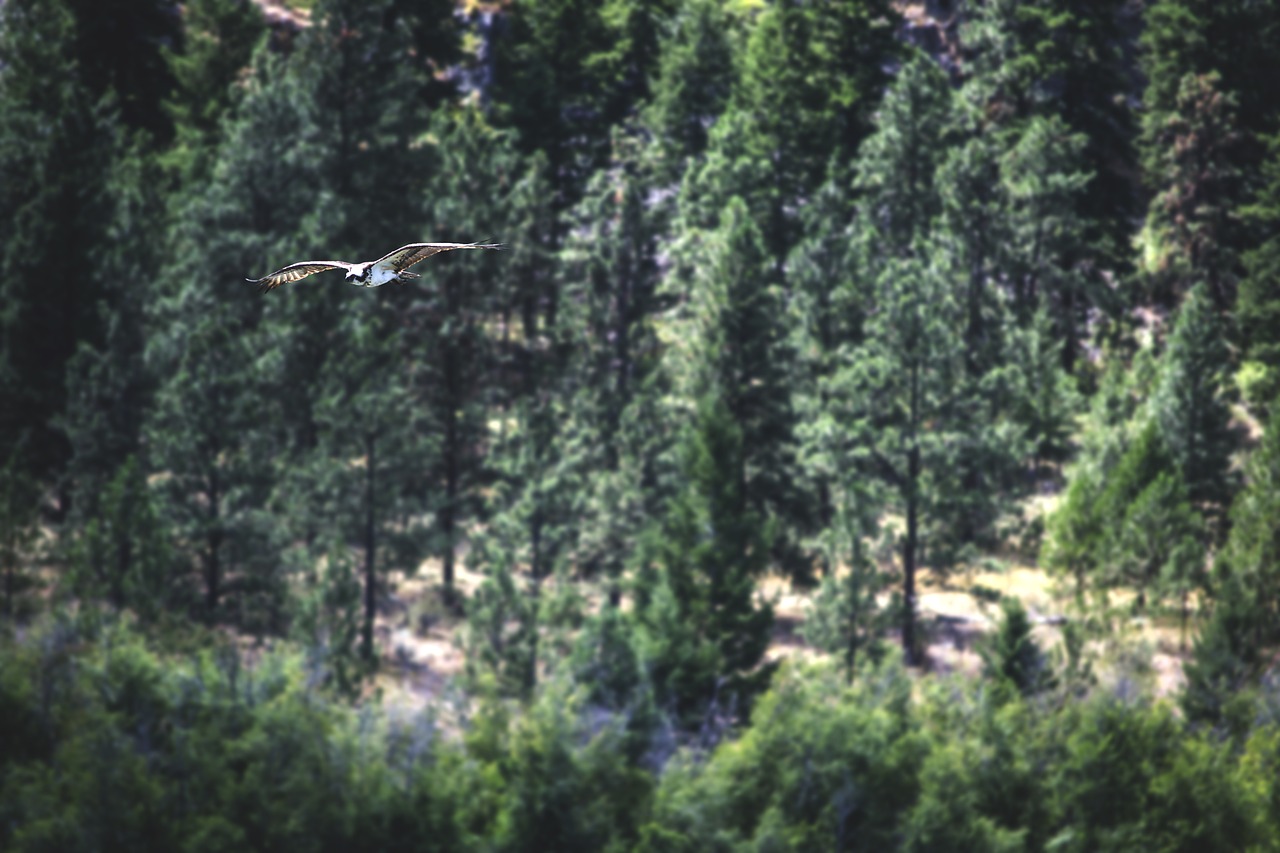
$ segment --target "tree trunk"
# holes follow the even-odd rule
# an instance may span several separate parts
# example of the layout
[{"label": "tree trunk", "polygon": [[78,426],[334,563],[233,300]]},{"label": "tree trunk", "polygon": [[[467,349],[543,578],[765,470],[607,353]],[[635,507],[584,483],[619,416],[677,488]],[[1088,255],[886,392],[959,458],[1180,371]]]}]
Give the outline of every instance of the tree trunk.
[{"label": "tree trunk", "polygon": [[220,522],[220,480],[215,462],[210,478],[209,496],[209,519],[210,525],[207,535],[207,547],[205,573],[206,591],[206,613],[210,622],[214,621],[219,603],[221,571],[220,558],[220,547],[224,535]]},{"label": "tree trunk", "polygon": [[375,552],[376,546],[374,499],[376,461],[375,457],[376,443],[375,435],[371,432],[366,435],[366,478],[365,559],[364,619],[362,629],[362,656],[368,661],[372,661],[374,657],[373,633],[376,604]]},{"label": "tree trunk", "polygon": [[913,666],[919,663],[917,653],[915,631],[915,581],[918,528],[918,507],[917,484],[919,473],[919,452],[917,448],[911,448],[909,462],[906,531],[903,549],[904,589],[902,640],[907,664]]},{"label": "tree trunk", "polygon": [[913,362],[910,369],[909,405],[908,466],[906,481],[906,535],[903,545],[904,594],[902,632],[902,640],[907,664],[913,666],[918,664],[915,631],[915,578],[918,538],[919,482],[921,467],[917,430],[920,418],[919,363]]},{"label": "tree trunk", "polygon": [[446,495],[440,515],[440,526],[445,540],[442,557],[443,593],[446,604],[453,605],[455,597],[454,539],[456,519],[455,511],[459,488],[459,456],[458,419],[457,412],[460,404],[457,373],[458,369],[456,354],[452,342],[445,346],[445,370],[447,401],[445,416],[445,438],[444,455]]}]

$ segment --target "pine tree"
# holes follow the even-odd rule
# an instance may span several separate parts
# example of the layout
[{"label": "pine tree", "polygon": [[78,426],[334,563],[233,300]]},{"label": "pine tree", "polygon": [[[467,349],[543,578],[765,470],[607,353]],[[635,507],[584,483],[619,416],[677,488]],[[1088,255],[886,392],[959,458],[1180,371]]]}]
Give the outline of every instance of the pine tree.
[{"label": "pine tree", "polygon": [[174,126],[175,134],[174,144],[164,157],[184,181],[203,180],[211,167],[224,117],[236,106],[240,96],[239,77],[249,67],[255,47],[266,37],[266,25],[260,8],[249,0],[192,0],[183,7],[183,43],[180,50],[171,50],[164,54],[174,81],[173,93],[165,103],[165,109]]},{"label": "pine tree", "polygon": [[141,622],[153,622],[173,605],[182,603],[180,590],[176,589],[171,546],[156,505],[156,499],[144,478],[143,469],[135,457],[129,457],[105,486],[102,494],[94,496],[95,512],[85,525],[78,542],[72,545],[72,572],[78,592],[86,599],[101,597],[117,610],[132,609]]},{"label": "pine tree", "polygon": [[332,469],[331,504],[320,509],[328,519],[329,531],[341,531],[341,541],[358,544],[361,556],[362,617],[360,631],[360,653],[367,664],[375,661],[374,628],[382,576],[390,567],[407,565],[410,572],[417,567],[425,552],[424,532],[409,520],[421,509],[423,487],[420,459],[432,455],[431,437],[417,425],[417,413],[401,355],[403,328],[385,314],[380,316],[375,304],[351,308],[332,339],[345,357],[326,363],[317,388],[316,417],[319,425],[318,464]]},{"label": "pine tree", "polygon": [[986,132],[1001,138],[1001,146],[1012,146],[1032,121],[1054,120],[1080,141],[1078,171],[1083,179],[1069,206],[1055,208],[1055,215],[1072,218],[1080,224],[1081,252],[1070,259],[1072,264],[1095,259],[1110,267],[1125,265],[1128,246],[1119,235],[1126,234],[1140,196],[1135,181],[1134,122],[1126,103],[1135,93],[1128,52],[1135,12],[1120,0],[1013,2],[1009,0],[982,0],[968,5],[960,36],[965,56],[965,97],[979,109]]},{"label": "pine tree", "polygon": [[102,332],[100,336],[80,341],[66,368],[66,407],[59,424],[71,449],[63,480],[72,498],[71,529],[98,515],[100,494],[131,456],[146,468],[141,440],[143,427],[157,382],[145,363],[147,307],[156,296],[158,272],[162,265],[162,240],[147,238],[161,233],[166,224],[161,169],[155,157],[135,148],[117,159],[107,185],[112,202],[105,228],[107,245],[98,251],[98,268],[101,279],[97,309]]},{"label": "pine tree", "polygon": [[659,349],[653,326],[658,304],[657,234],[652,212],[645,207],[645,181],[632,173],[632,163],[624,161],[597,175],[573,215],[577,224],[566,242],[562,271],[567,327],[586,331],[567,366],[573,395],[569,431],[586,473],[574,562],[583,573],[602,571],[612,578],[618,578],[645,521],[646,509],[660,506],[641,484],[645,451],[635,445],[654,437],[652,427],[641,415],[648,405],[636,396],[648,394],[655,378]]},{"label": "pine tree", "polygon": [[850,461],[861,459],[863,470],[884,482],[895,496],[906,521],[902,538],[903,604],[902,638],[908,661],[918,661],[915,632],[916,572],[923,559],[922,526],[933,520],[932,510],[944,499],[946,463],[951,446],[965,444],[963,402],[954,392],[962,380],[964,367],[959,308],[945,272],[913,260],[886,262],[875,283],[875,310],[867,324],[865,343],[843,351],[842,367],[834,379],[831,406],[848,435]]},{"label": "pine tree", "polygon": [[697,420],[684,445],[685,492],[673,502],[639,555],[636,603],[641,660],[650,674],[659,707],[670,712],[682,728],[715,727],[718,718],[745,719],[754,696],[767,684],[772,668],[761,664],[773,620],[772,607],[757,602],[755,581],[767,567],[773,525],[752,508],[745,485],[747,460],[744,436],[724,401],[711,397],[700,400]]},{"label": "pine tree", "polygon": [[1162,361],[1159,381],[1151,400],[1150,406],[1162,438],[1178,467],[1192,501],[1216,517],[1225,513],[1234,492],[1229,466],[1239,439],[1229,425],[1231,415],[1227,402],[1227,381],[1230,361],[1222,327],[1211,303],[1209,289],[1198,284],[1188,294],[1179,312]]},{"label": "pine tree", "polygon": [[1258,633],[1250,642],[1254,647],[1263,648],[1275,642],[1280,635],[1280,536],[1274,520],[1280,517],[1280,418],[1274,404],[1261,443],[1248,459],[1244,467],[1245,486],[1232,504],[1230,537],[1224,550],[1234,574],[1238,577],[1241,587],[1258,609]]},{"label": "pine tree", "polygon": [[[407,343],[412,385],[428,416],[423,425],[439,440],[425,472],[428,482],[426,498],[438,524],[432,550],[442,556],[444,597],[454,598],[455,551],[470,521],[482,512],[481,490],[492,474],[485,456],[491,440],[488,418],[494,408],[521,390],[521,381],[512,381],[509,357],[511,316],[519,288],[516,282],[524,255],[539,252],[538,233],[528,226],[540,224],[549,202],[530,187],[538,182],[537,167],[519,154],[511,133],[487,127],[477,109],[463,108],[451,113],[439,113],[433,123],[435,171],[424,193],[424,215],[443,239],[470,240],[485,234],[498,234],[506,245],[502,253],[453,253],[432,270],[431,283],[407,294]],[[502,340],[495,340],[485,320],[500,316]],[[529,307],[536,310],[544,297],[532,294]]]},{"label": "pine tree", "polygon": [[[868,541],[879,531],[867,511],[875,505],[864,488],[846,486],[838,495],[833,521],[824,533],[827,564],[832,568],[823,579],[818,595],[805,620],[802,630],[807,642],[830,653],[841,655],[847,682],[852,682],[859,663],[859,655],[870,652],[872,661],[878,657],[880,638],[888,613],[877,600],[889,581],[868,554]],[[841,579],[838,568],[843,565],[848,574]]]},{"label": "pine tree", "polygon": [[[162,379],[146,429],[151,469],[165,474],[163,511],[186,547],[183,556],[201,576],[203,613],[210,621],[232,616],[255,630],[283,630],[283,563],[276,549],[279,519],[266,511],[273,479],[271,459],[283,463],[300,435],[314,437],[310,382],[302,383],[290,368],[296,322],[288,308],[297,287],[264,299],[240,280],[279,255],[292,254],[315,226],[320,189],[312,177],[321,154],[309,101],[278,60],[260,53],[252,82],[237,115],[230,117],[209,188],[194,189],[183,199],[169,240],[180,265],[160,277],[167,284],[149,309],[148,367]],[[320,302],[332,290],[306,293]],[[322,363],[308,365],[308,376],[318,372]]]},{"label": "pine tree", "polygon": [[33,553],[38,534],[39,500],[35,481],[19,465],[19,453],[23,448],[21,442],[14,447],[0,472],[0,583],[2,587],[4,617],[12,624],[19,615],[23,595],[39,585],[38,576],[32,571]]},{"label": "pine tree", "polygon": [[492,44],[492,106],[495,125],[517,129],[524,152],[541,151],[546,155],[547,175],[555,179],[553,205],[558,213],[577,201],[590,175],[607,160],[610,128],[644,97],[649,77],[657,58],[655,24],[671,15],[668,0],[613,0],[605,4],[575,0],[523,0],[510,6]]},{"label": "pine tree", "polygon": [[1187,595],[1198,584],[1204,561],[1204,550],[1201,544],[1203,521],[1190,505],[1187,490],[1177,470],[1158,474],[1124,509],[1123,515],[1118,521],[1112,520],[1106,552],[1116,579],[1137,589],[1137,609],[1144,609],[1150,592],[1161,598],[1165,592],[1172,592],[1180,598],[1185,626]]},{"label": "pine tree", "polygon": [[1001,619],[981,650],[984,663],[984,675],[1000,684],[1007,684],[1023,695],[1032,695],[1052,685],[1052,676],[1045,656],[1032,635],[1031,622],[1025,609],[1017,598],[1008,597],[1001,601]]},{"label": "pine tree", "polygon": [[796,450],[796,422],[789,385],[795,359],[783,322],[787,319],[777,275],[765,249],[764,242],[743,201],[735,197],[724,210],[718,230],[708,235],[693,274],[686,309],[679,321],[661,333],[672,343],[666,359],[681,394],[693,400],[712,393],[722,400],[742,434],[745,459],[744,490],[749,504],[755,512],[776,517],[780,525],[774,553],[797,578],[807,575],[806,557],[797,550],[798,539],[812,528],[811,509],[791,479]]},{"label": "pine tree", "polygon": [[1150,143],[1155,151],[1148,166],[1149,183],[1155,191],[1142,237],[1143,267],[1152,280],[1154,295],[1170,304],[1197,283],[1204,282],[1219,312],[1234,304],[1240,271],[1240,250],[1242,242],[1235,216],[1246,198],[1238,148],[1243,141],[1236,120],[1238,101],[1231,93],[1222,91],[1220,75],[1188,75],[1181,80],[1175,108],[1164,116],[1164,122]]},{"label": "pine tree", "polygon": [[25,436],[24,468],[41,480],[59,474],[69,455],[68,443],[54,422],[66,410],[65,370],[81,341],[99,342],[102,333],[98,304],[102,284],[94,258],[107,246],[103,224],[111,220],[107,184],[121,146],[119,121],[110,98],[98,98],[78,65],[76,19],[64,0],[45,2],[15,1],[0,8],[0,217],[8,224],[0,244],[0,379],[0,445],[13,448]]},{"label": "pine tree", "polygon": [[641,123],[653,135],[660,164],[657,169],[659,185],[675,184],[683,174],[689,159],[703,154],[709,143],[708,130],[724,110],[735,78],[731,38],[736,21],[721,4],[712,0],[692,0],[679,10],[668,33],[661,42],[651,100],[642,108]]},{"label": "pine tree", "polygon": [[1066,125],[1055,118],[1030,120],[1003,159],[1001,176],[1009,206],[1005,265],[1014,290],[1015,310],[1025,325],[1042,299],[1050,306],[1064,345],[1064,366],[1072,368],[1083,328],[1090,310],[1113,308],[1111,293],[1097,274],[1089,270],[1091,253],[1088,232],[1091,223],[1079,214],[1091,175],[1083,170],[1084,136],[1069,133]]},{"label": "pine tree", "polygon": [[797,221],[787,212],[822,185],[830,162],[849,160],[871,129],[871,114],[888,80],[884,69],[899,56],[899,48],[892,35],[897,15],[891,4],[878,0],[838,3],[798,3],[767,6],[753,26],[743,51],[729,109],[747,117],[745,135],[735,141],[748,158],[767,164],[772,206],[767,219],[757,221],[772,256],[782,259],[795,243]]},{"label": "pine tree", "polygon": [[1257,410],[1263,409],[1280,394],[1280,235],[1280,195],[1280,132],[1268,138],[1268,156],[1261,169],[1262,183],[1252,203],[1241,213],[1247,222],[1269,237],[1264,237],[1258,246],[1244,255],[1245,276],[1239,287],[1236,314],[1242,350],[1241,376],[1252,379],[1241,387],[1248,403]]},{"label": "pine tree", "polygon": [[921,53],[909,58],[885,95],[879,109],[876,129],[859,151],[855,188],[860,192],[859,212],[867,224],[874,227],[879,237],[878,256],[903,258],[917,251],[917,242],[924,238],[940,211],[942,202],[935,179],[950,142],[949,132],[955,108],[949,84],[943,71]]},{"label": "pine tree", "polygon": [[1246,726],[1254,713],[1248,687],[1257,677],[1263,666],[1259,639],[1267,630],[1268,623],[1264,608],[1258,606],[1241,578],[1228,574],[1219,582],[1211,616],[1194,644],[1191,660],[1185,665],[1186,684],[1179,702],[1189,721],[1240,730]]}]

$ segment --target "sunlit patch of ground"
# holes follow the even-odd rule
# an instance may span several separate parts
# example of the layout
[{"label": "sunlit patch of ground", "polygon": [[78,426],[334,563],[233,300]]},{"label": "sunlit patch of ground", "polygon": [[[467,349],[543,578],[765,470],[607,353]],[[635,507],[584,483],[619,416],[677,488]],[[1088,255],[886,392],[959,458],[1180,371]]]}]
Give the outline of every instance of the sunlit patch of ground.
[{"label": "sunlit patch of ground", "polygon": [[[1072,585],[1024,561],[987,558],[939,577],[926,570],[918,575],[919,626],[926,643],[927,671],[978,676],[983,668],[979,647],[1000,618],[1000,599],[1019,598],[1031,618],[1035,640],[1049,655],[1061,655],[1063,623],[1081,620]],[[443,604],[440,561],[428,560],[412,575],[393,573],[376,625],[382,665],[373,685],[386,702],[416,710],[458,694],[454,682],[465,666],[465,654],[456,640],[466,618]],[[1086,651],[1101,689],[1122,692],[1137,689],[1162,697],[1177,694],[1184,682],[1182,667],[1186,658],[1181,623],[1177,615],[1133,616],[1134,593],[1120,589],[1087,604]],[[819,589],[797,588],[784,578],[772,576],[762,579],[758,594],[774,607],[775,625],[766,660],[810,660],[823,656],[804,639],[803,628]],[[459,560],[455,570],[455,586],[465,599],[473,596],[485,578]],[[586,613],[597,612],[605,597],[598,583],[578,583],[575,590]],[[541,588],[544,596],[554,595],[556,580],[548,579]],[[1198,627],[1193,615],[1188,632],[1188,647]],[[559,644],[544,647],[548,654],[558,654]],[[885,605],[896,588],[884,593]]]}]

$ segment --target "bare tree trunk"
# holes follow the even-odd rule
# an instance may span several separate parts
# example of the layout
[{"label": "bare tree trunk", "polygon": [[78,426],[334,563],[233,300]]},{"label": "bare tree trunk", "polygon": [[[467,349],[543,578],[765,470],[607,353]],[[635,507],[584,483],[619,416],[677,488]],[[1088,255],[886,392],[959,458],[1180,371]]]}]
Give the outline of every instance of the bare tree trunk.
[{"label": "bare tree trunk", "polygon": [[364,619],[362,629],[362,656],[368,661],[372,661],[374,657],[373,633],[376,610],[376,590],[375,559],[376,541],[374,499],[375,494],[376,438],[370,431],[366,436],[366,477],[365,562]]},{"label": "bare tree trunk", "polygon": [[207,547],[205,571],[206,593],[206,613],[210,622],[214,621],[219,603],[221,574],[220,549],[224,533],[219,519],[221,494],[220,481],[215,461],[209,480],[209,515],[210,527],[206,537]]}]

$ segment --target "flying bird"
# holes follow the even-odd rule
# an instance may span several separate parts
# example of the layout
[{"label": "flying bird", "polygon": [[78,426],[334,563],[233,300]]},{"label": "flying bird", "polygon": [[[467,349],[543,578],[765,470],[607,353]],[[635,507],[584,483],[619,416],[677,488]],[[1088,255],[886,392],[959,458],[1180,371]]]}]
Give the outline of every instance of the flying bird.
[{"label": "flying bird", "polygon": [[502,243],[412,243],[401,247],[374,261],[359,263],[349,263],[341,261],[303,261],[286,266],[260,279],[245,279],[251,283],[259,285],[259,292],[266,292],[323,271],[334,269],[346,270],[345,280],[355,285],[370,288],[393,282],[404,285],[409,280],[418,278],[420,274],[407,272],[408,268],[436,254],[457,249],[501,249]]}]

